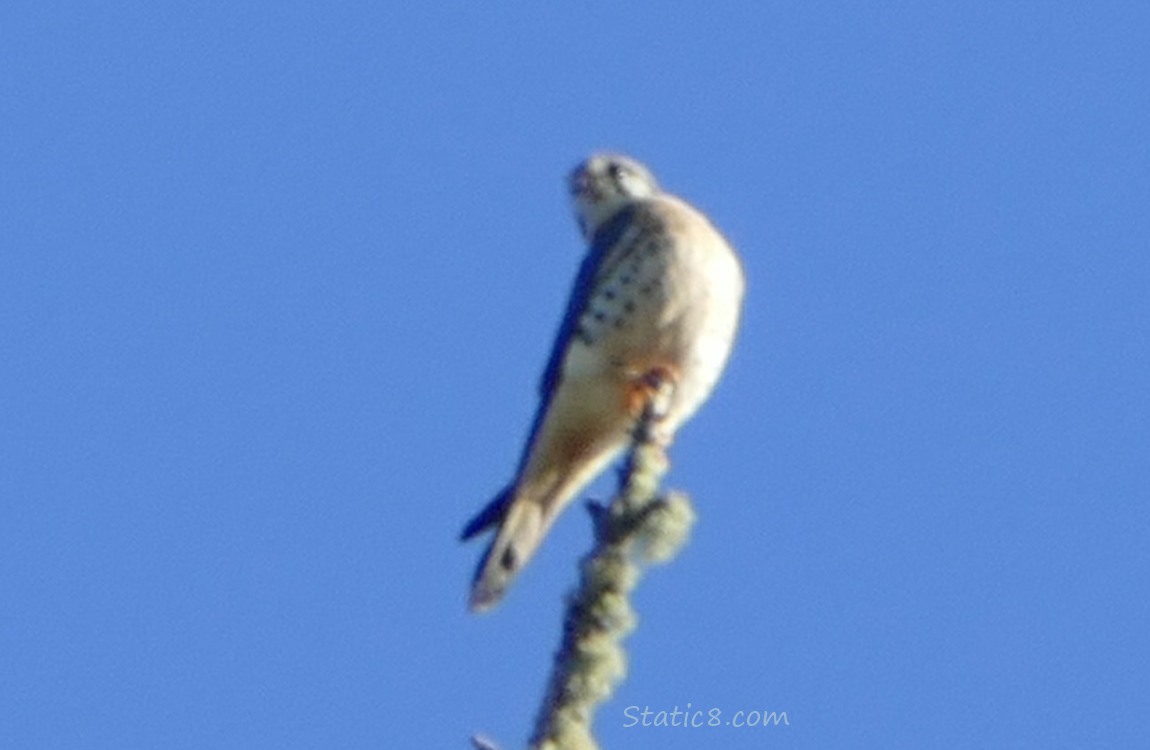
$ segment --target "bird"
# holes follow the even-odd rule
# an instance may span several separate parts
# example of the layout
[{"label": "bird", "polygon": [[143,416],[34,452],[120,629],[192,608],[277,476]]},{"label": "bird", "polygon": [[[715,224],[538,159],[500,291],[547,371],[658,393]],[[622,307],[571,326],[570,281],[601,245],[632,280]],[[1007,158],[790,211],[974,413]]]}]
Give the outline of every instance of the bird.
[{"label": "bird", "polygon": [[669,446],[676,432],[709,397],[729,358],[740,320],[746,282],[741,260],[729,242],[699,209],[662,189],[650,169],[633,158],[617,153],[594,153],[570,172],[567,183],[577,224],[588,246],[540,384],[540,402],[513,480],[467,524],[460,537],[465,541],[494,530],[495,535],[481,559],[470,586],[469,609],[480,613],[496,606],[537,549],[559,515],[579,493],[625,451],[643,410],[656,391],[665,393],[655,430],[661,445]]}]

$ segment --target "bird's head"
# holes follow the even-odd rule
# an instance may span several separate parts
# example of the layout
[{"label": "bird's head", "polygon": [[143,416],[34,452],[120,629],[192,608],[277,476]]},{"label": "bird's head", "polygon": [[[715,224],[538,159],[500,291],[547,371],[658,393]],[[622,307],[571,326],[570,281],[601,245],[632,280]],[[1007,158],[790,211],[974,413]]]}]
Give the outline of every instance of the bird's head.
[{"label": "bird's head", "polygon": [[572,171],[568,183],[576,217],[584,237],[589,241],[600,226],[632,201],[652,196],[660,192],[658,184],[651,172],[641,163],[623,155],[602,153],[593,155]]}]

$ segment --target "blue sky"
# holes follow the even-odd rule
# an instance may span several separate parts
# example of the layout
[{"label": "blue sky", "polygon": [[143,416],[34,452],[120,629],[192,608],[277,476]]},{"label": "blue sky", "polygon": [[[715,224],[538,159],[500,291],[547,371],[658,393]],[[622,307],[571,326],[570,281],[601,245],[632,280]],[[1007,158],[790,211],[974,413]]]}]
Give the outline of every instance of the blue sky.
[{"label": "blue sky", "polygon": [[[366,3],[15,3],[0,8],[0,740],[2,748],[464,747],[471,731],[522,747],[541,696],[576,560],[591,543],[586,514],[569,511],[501,608],[485,618],[465,613],[466,584],[481,548],[455,542],[461,524],[509,479],[535,406],[535,389],[582,252],[561,179],[590,150],[619,149],[646,161],[666,185],[706,210],[742,252],[750,284],[738,348],[714,398],[679,435],[668,484],[692,493],[700,518],[688,549],[639,588],[629,677],[596,724],[606,747],[1132,747],[1146,744],[1150,615],[1150,246],[1150,11],[1141,3],[732,3],[677,9],[595,3],[564,7]],[[624,726],[627,707],[667,710],[787,711],[787,727],[673,730]]]}]

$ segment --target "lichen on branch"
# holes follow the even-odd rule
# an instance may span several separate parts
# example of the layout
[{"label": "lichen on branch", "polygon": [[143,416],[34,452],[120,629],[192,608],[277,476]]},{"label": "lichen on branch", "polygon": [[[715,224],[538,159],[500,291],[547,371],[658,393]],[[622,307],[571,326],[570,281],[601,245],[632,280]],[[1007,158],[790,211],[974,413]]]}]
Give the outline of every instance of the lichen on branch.
[{"label": "lichen on branch", "polygon": [[568,595],[561,643],[530,743],[531,750],[591,750],[599,748],[591,730],[597,706],[607,700],[626,674],[626,655],[621,642],[636,627],[637,619],[629,599],[644,567],[668,561],[684,546],[695,518],[688,496],[675,492],[659,496],[659,485],[669,465],[666,454],[656,435],[655,408],[649,404],[636,428],[633,444],[621,475],[619,491],[607,507],[591,505],[595,528],[595,546],[580,563],[580,580],[576,589]]}]

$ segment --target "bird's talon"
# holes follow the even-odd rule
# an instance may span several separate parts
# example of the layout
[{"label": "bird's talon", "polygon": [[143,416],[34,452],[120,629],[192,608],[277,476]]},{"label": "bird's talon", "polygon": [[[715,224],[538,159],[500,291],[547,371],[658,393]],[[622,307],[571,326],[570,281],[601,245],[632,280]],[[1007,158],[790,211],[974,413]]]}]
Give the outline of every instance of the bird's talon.
[{"label": "bird's talon", "polygon": [[645,398],[642,407],[644,411],[649,410],[650,417],[656,421],[663,419],[666,415],[669,409],[671,397],[673,393],[676,379],[675,373],[667,367],[656,367],[646,372],[641,379]]}]

